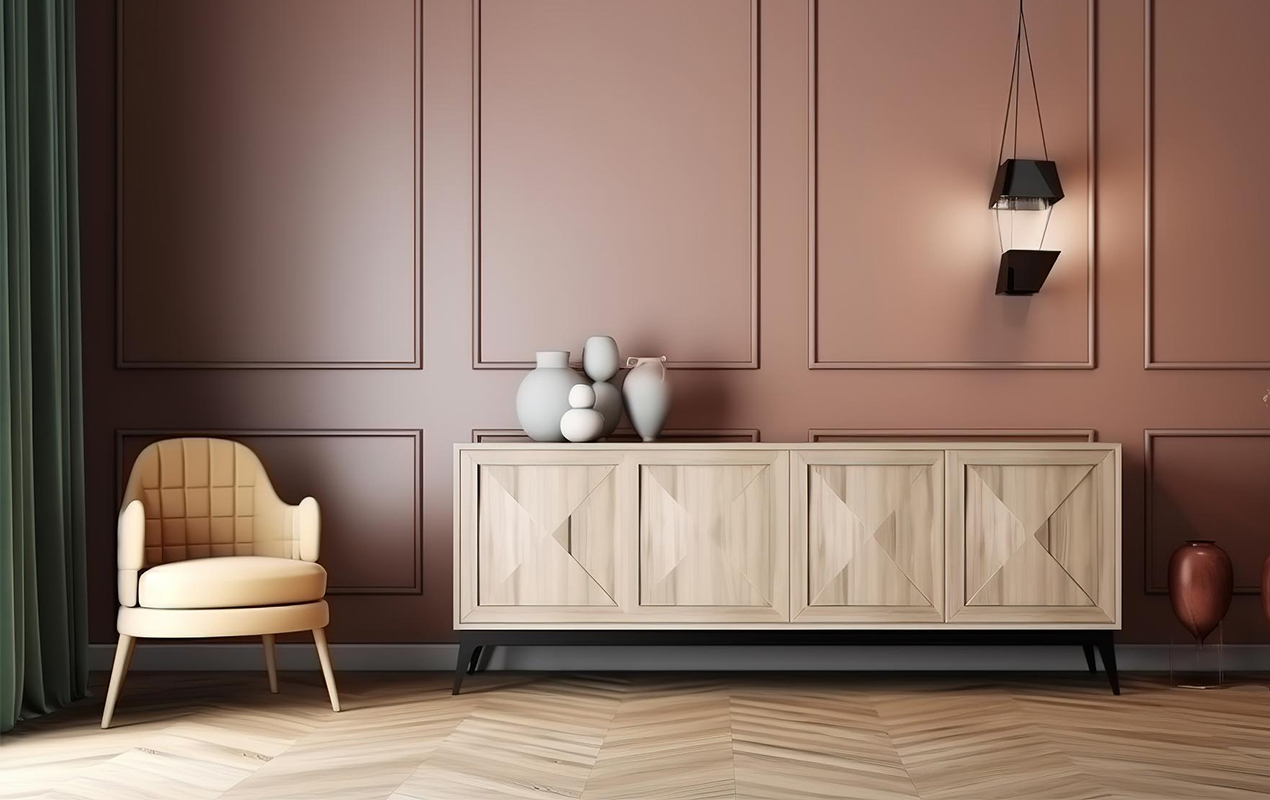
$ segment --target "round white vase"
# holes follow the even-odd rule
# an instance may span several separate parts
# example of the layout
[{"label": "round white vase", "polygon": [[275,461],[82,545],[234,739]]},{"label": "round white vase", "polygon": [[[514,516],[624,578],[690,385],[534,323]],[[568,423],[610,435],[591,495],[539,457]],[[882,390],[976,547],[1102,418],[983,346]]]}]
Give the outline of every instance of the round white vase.
[{"label": "round white vase", "polygon": [[570,391],[568,398],[570,409],[564,413],[560,421],[560,430],[566,440],[577,443],[593,441],[601,435],[605,422],[603,415],[593,407],[597,396],[592,387],[584,383],[573,387]]},{"label": "round white vase", "polygon": [[538,351],[536,355],[536,368],[521,381],[516,398],[516,410],[519,423],[532,440],[542,442],[557,442],[564,441],[560,426],[561,419],[569,407],[569,392],[574,386],[585,383],[585,379],[569,366],[569,351]]},{"label": "round white vase", "polygon": [[660,357],[640,358],[627,358],[627,366],[632,368],[623,382],[623,393],[627,413],[636,431],[644,442],[655,441],[666,421],[670,408],[671,395],[670,386],[666,378],[665,356]]},{"label": "round white vase", "polygon": [[621,391],[609,381],[617,374],[620,364],[620,358],[618,348],[614,338],[607,336],[593,336],[586,340],[583,356],[583,367],[588,377],[595,381],[593,387],[596,397],[594,408],[604,416],[604,427],[599,437],[605,437],[611,435],[620,422],[623,410]]}]

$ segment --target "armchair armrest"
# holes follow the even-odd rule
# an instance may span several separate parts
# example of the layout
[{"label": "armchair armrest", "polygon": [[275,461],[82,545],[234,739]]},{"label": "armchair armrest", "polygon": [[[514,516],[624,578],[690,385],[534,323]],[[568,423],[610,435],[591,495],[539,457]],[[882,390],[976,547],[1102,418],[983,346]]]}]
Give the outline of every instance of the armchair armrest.
[{"label": "armchair armrest", "polygon": [[319,556],[320,536],[320,512],[318,503],[315,498],[310,496],[301,501],[299,505],[293,507],[293,535],[298,547],[299,558],[306,561],[315,562]]},{"label": "armchair armrest", "polygon": [[133,500],[120,512],[117,528],[117,591],[120,604],[129,607],[135,606],[137,602],[138,573],[144,567],[145,549],[145,515],[144,508],[140,500]]}]

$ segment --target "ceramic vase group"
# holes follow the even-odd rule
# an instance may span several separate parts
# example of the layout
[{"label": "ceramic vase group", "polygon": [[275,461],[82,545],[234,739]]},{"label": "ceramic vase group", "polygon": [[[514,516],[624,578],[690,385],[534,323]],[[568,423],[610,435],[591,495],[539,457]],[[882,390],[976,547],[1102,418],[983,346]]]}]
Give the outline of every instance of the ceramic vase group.
[{"label": "ceramic vase group", "polygon": [[624,408],[641,439],[647,443],[656,440],[668,416],[671,397],[664,357],[629,358],[626,365],[631,368],[620,390],[612,382],[621,365],[617,343],[609,336],[593,336],[586,341],[582,360],[586,378],[569,366],[569,351],[541,351],[536,354],[536,367],[523,380],[517,392],[516,407],[518,420],[530,438],[539,442],[588,442],[611,435],[620,423]]}]

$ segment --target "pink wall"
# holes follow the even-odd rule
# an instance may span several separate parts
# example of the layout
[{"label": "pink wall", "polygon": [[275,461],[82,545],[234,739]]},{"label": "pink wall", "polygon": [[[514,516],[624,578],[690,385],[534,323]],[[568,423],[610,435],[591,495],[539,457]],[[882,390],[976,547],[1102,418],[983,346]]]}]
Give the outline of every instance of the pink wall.
[{"label": "pink wall", "polygon": [[1258,1],[1113,0],[1028,3],[1049,150],[1059,163],[1068,197],[1056,209],[1051,236],[1064,252],[1043,292],[1031,299],[995,297],[996,230],[987,206],[1013,45],[1013,0],[821,0],[817,14],[806,0],[538,0],[373,0],[124,0],[84,3],[79,8],[81,160],[92,640],[112,640],[114,527],[120,472],[151,437],[190,431],[231,431],[257,448],[286,496],[320,493],[332,572],[334,641],[450,641],[451,443],[514,434],[513,393],[535,348],[579,348],[590,333],[613,333],[626,355],[668,354],[679,399],[670,424],[679,437],[801,442],[875,437],[1097,439],[1125,443],[1125,641],[1167,641],[1171,623],[1162,575],[1170,550],[1192,535],[1217,537],[1234,556],[1239,586],[1225,640],[1270,641],[1252,583],[1269,548],[1270,410],[1260,400],[1270,382],[1265,229],[1256,179],[1265,172],[1267,9]]}]

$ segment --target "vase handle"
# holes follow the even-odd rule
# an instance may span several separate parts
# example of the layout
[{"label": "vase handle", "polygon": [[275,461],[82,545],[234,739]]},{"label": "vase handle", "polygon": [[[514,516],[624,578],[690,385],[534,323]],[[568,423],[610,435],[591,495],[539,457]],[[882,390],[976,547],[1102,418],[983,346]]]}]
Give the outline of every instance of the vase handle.
[{"label": "vase handle", "polygon": [[661,368],[661,380],[664,381],[666,377],[666,369],[667,357],[663,355],[659,357],[628,357],[626,360],[626,367],[633,368],[645,363],[657,363]]}]

